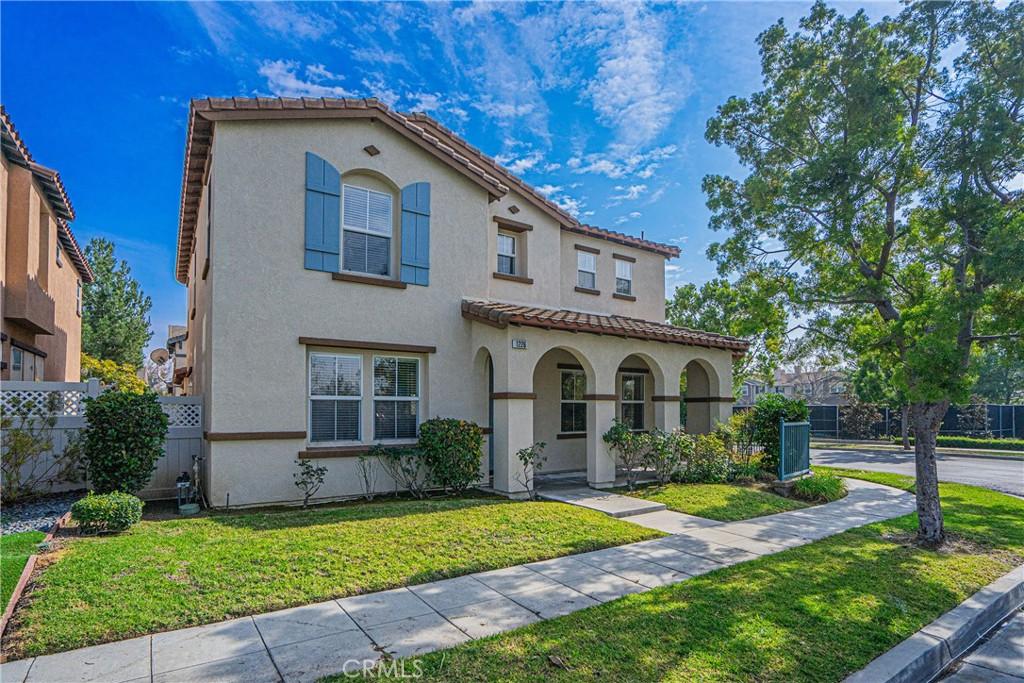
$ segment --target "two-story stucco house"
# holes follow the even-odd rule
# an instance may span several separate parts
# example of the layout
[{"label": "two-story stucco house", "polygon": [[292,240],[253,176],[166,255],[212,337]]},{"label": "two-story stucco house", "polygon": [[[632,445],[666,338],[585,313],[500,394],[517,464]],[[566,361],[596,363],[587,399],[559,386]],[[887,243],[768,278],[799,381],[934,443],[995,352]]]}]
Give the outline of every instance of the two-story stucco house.
[{"label": "two-story stucco house", "polygon": [[[747,348],[742,340],[665,325],[664,261],[679,254],[678,248],[583,224],[428,116],[395,113],[376,100],[256,98],[194,100],[188,122],[176,278],[188,287],[187,367],[181,374],[186,393],[204,396],[206,444],[204,491],[214,506],[290,501],[299,497],[292,481],[296,457],[321,461],[330,470],[320,495],[330,499],[361,493],[357,457],[375,443],[404,444],[415,441],[419,422],[438,415],[477,422],[487,433],[480,473],[498,491],[513,495],[524,490],[516,451],[538,441],[547,442],[547,471],[584,471],[592,487],[607,487],[615,480],[615,461],[601,437],[617,416],[639,429],[679,427],[679,400],[688,401],[687,429],[703,432],[729,412],[732,358]],[[680,374],[687,373],[687,396],[679,397]],[[381,475],[378,488],[391,491],[393,484]]]},{"label": "two-story stucco house", "polygon": [[93,281],[93,274],[68,224],[76,216],[59,173],[35,161],[4,108],[0,107],[0,139],[2,143],[2,160],[0,164],[0,305],[2,309],[2,331],[0,335],[0,381],[80,381],[82,285]]}]

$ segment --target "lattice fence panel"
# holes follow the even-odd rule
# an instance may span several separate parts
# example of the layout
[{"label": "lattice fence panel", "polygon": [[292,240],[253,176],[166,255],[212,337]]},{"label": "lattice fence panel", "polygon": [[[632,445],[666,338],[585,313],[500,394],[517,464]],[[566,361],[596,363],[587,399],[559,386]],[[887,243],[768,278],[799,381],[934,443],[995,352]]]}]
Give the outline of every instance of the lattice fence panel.
[{"label": "lattice fence panel", "polygon": [[56,415],[64,417],[76,417],[85,415],[84,400],[88,395],[85,390],[68,389],[54,390],[26,390],[19,389],[0,392],[0,405],[5,414],[16,411],[20,413],[24,411],[29,415],[36,416]]},{"label": "lattice fence panel", "polygon": [[162,407],[169,420],[169,427],[200,427],[202,422],[201,405],[197,403],[169,403],[161,402]]}]

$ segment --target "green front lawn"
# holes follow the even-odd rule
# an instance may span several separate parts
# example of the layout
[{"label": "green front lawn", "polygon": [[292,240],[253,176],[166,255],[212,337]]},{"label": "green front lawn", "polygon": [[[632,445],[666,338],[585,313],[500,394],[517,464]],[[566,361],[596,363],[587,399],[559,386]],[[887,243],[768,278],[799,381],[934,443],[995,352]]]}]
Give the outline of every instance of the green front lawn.
[{"label": "green front lawn", "polygon": [[808,507],[808,503],[784,497],[755,487],[724,484],[670,484],[663,486],[651,486],[638,489],[630,493],[624,490],[619,492],[663,503],[671,510],[683,513],[720,521],[735,521]]},{"label": "green front lawn", "polygon": [[30,555],[34,553],[37,545],[45,539],[45,533],[36,531],[25,532],[5,535],[0,538],[0,597],[2,601],[0,605],[0,611],[6,608],[8,602],[20,577],[22,571]]},{"label": "green front lawn", "polygon": [[[631,596],[566,616],[427,656],[423,660],[427,680],[479,680],[529,681],[538,679],[632,681],[840,681],[1024,560],[1024,501],[980,488],[953,484],[940,485],[947,525],[954,542],[939,553],[914,546],[915,514],[849,531],[828,539],[718,571],[671,586]],[[877,473],[863,473],[864,479],[874,479]]]},{"label": "green front lawn", "polygon": [[15,630],[6,647],[18,655],[35,655],[356,594],[360,594],[653,538],[663,534],[581,508],[550,502],[518,503],[496,498],[480,497],[420,501],[387,499],[372,503],[309,509],[216,514],[195,518],[143,522],[124,535],[72,538],[39,578],[28,605],[17,612]]}]

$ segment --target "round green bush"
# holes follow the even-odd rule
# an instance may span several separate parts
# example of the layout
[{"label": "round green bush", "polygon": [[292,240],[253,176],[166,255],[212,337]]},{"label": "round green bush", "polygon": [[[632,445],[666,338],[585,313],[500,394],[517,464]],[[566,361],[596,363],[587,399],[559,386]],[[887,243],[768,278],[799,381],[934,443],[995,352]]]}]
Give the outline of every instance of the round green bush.
[{"label": "round green bush", "polygon": [[428,469],[431,482],[448,492],[461,493],[481,479],[483,433],[479,426],[472,422],[450,418],[433,418],[420,424],[419,448]]},{"label": "round green bush", "polygon": [[86,414],[87,426],[84,432],[82,459],[86,476],[92,487],[99,493],[118,491],[134,493],[144,488],[151,478],[157,460],[162,454],[169,421],[159,404],[155,393],[133,394],[115,391],[107,391],[98,397],[86,400]]},{"label": "round green bush", "polygon": [[823,503],[837,500],[845,496],[847,492],[846,486],[842,479],[835,475],[828,473],[818,473],[799,479],[793,485],[793,496],[806,501]]},{"label": "round green bush", "polygon": [[72,504],[71,513],[72,519],[78,523],[83,533],[96,533],[106,531],[124,531],[140,521],[144,503],[135,496],[126,493],[116,492],[98,495],[91,492],[85,497]]},{"label": "round green bush", "polygon": [[727,483],[731,470],[731,462],[728,451],[720,435],[715,433],[697,435],[694,439],[692,450],[688,455],[686,466],[680,474],[680,479],[686,483]]}]

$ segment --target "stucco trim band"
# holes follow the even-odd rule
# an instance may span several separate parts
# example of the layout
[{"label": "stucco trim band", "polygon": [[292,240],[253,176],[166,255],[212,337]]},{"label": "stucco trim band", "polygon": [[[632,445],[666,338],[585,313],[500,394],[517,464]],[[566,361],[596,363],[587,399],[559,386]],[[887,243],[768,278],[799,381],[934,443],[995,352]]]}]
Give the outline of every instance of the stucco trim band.
[{"label": "stucco trim band", "polygon": [[735,397],[686,397],[681,400],[687,403],[731,403],[736,401]]},{"label": "stucco trim band", "polygon": [[491,394],[491,398],[497,400],[508,400],[512,399],[533,400],[537,399],[537,394],[533,392],[495,392]]},{"label": "stucco trim band", "polygon": [[265,440],[281,440],[302,439],[306,439],[306,430],[299,431],[249,432],[204,432],[204,438],[208,441],[242,441]]}]

